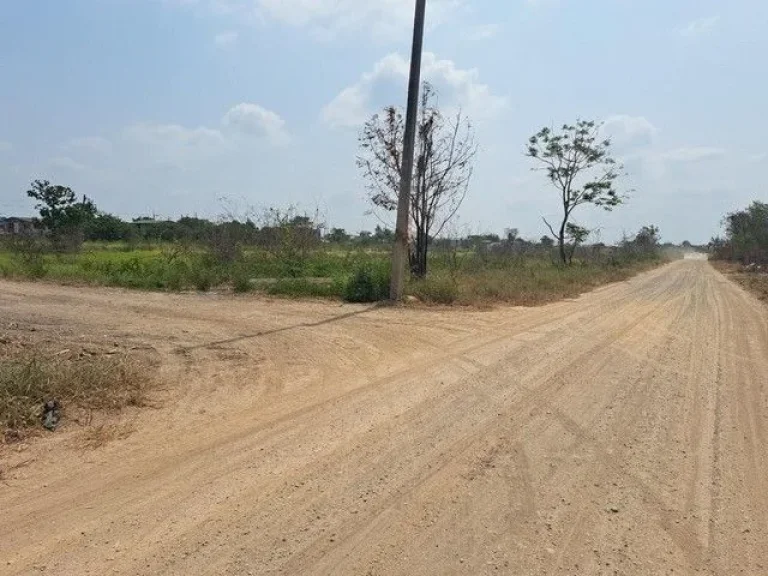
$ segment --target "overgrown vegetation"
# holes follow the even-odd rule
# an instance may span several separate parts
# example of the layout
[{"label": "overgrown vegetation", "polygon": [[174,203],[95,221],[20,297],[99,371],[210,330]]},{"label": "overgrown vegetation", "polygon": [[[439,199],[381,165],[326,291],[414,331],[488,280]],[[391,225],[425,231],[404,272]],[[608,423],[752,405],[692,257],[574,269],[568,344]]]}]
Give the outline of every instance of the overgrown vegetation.
[{"label": "overgrown vegetation", "polygon": [[[129,222],[101,212],[87,196],[79,200],[72,189],[36,180],[27,194],[38,202],[40,220],[25,235],[6,234],[0,245],[0,273],[2,277],[168,291],[226,289],[236,293],[258,292],[274,296],[336,298],[354,302],[375,302],[388,298],[393,231],[381,227],[352,236],[338,227],[323,235],[325,228],[318,217],[300,213],[295,208],[273,209],[239,218],[231,214],[220,221],[183,217],[174,222],[142,217]],[[651,225],[617,246],[586,245],[590,232],[568,220],[574,208],[589,203],[608,208],[621,202],[612,184],[617,176],[615,164],[608,155],[609,142],[596,142],[598,124],[585,122],[562,128],[567,134],[559,136],[544,130],[530,141],[530,155],[548,165],[551,182],[564,181],[562,234],[535,242],[520,238],[516,229],[508,229],[505,238],[490,234],[454,239],[434,237],[456,213],[470,181],[475,148],[471,127],[459,113],[451,123],[438,112],[434,92],[427,86],[422,101],[419,159],[411,210],[414,230],[411,279],[406,292],[420,301],[435,304],[504,302],[531,305],[578,293],[600,283],[621,278],[659,260],[658,230]],[[367,124],[362,139],[364,153],[359,160],[370,182],[372,203],[386,209],[395,206],[402,116],[390,107],[382,120],[377,116]]]},{"label": "overgrown vegetation", "polygon": [[637,273],[659,264],[664,260],[656,236],[651,244],[644,245],[642,233],[635,238],[625,240],[617,246],[587,246],[575,250],[572,266],[562,266],[552,248],[533,245],[525,249],[522,242],[506,251],[466,254],[443,254],[436,257],[432,272],[425,280],[412,280],[408,292],[425,303],[469,305],[503,303],[519,305],[538,305],[577,295],[602,284],[623,280]]},{"label": "overgrown vegetation", "polygon": [[724,217],[725,237],[713,238],[710,244],[710,250],[715,258],[721,260],[741,263],[747,265],[768,265],[768,204],[756,200],[746,209],[733,212]]},{"label": "overgrown vegetation", "polygon": [[145,403],[152,380],[146,367],[137,361],[123,355],[95,355],[69,359],[47,356],[39,352],[25,352],[0,357],[0,428],[7,431],[18,432],[28,428],[42,426],[46,402],[56,402],[65,417],[79,410],[91,410],[112,411],[131,406],[141,406]]},{"label": "overgrown vegetation", "polygon": [[[343,243],[317,242],[300,250],[292,247],[239,245],[234,259],[218,257],[206,244],[166,243],[136,247],[119,243],[86,243],[80,254],[45,251],[30,241],[6,245],[0,253],[0,275],[11,278],[40,278],[63,283],[80,283],[151,290],[230,290],[237,293],[258,292],[274,296],[336,298],[354,302],[374,302],[388,298],[390,256],[387,243],[362,245],[352,241]],[[660,261],[658,230],[650,225],[640,230],[636,237],[625,240],[616,246],[595,245],[574,247],[572,266],[563,266],[551,242],[528,242],[510,233],[504,241],[494,236],[436,242],[430,257],[430,273],[424,278],[412,278],[406,292],[424,303],[447,304],[472,304],[498,301],[516,304],[537,304],[576,294],[600,284],[623,278]],[[287,234],[285,242],[293,242]]]},{"label": "overgrown vegetation", "polygon": [[768,271],[749,268],[741,264],[720,260],[716,260],[711,262],[716,269],[728,276],[764,302],[768,302]]},{"label": "overgrown vegetation", "polygon": [[716,268],[729,275],[737,282],[753,293],[762,300],[768,301],[768,204],[756,200],[746,209],[730,213],[724,219],[725,236],[712,239],[709,246],[712,260]]}]

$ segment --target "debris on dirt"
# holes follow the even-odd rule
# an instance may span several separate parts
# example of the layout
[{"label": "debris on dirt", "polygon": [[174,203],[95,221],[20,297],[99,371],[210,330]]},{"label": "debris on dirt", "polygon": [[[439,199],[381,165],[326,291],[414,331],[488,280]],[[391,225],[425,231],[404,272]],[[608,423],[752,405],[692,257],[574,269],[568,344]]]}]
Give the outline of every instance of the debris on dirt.
[{"label": "debris on dirt", "polygon": [[50,400],[45,403],[43,408],[42,421],[43,427],[50,431],[55,431],[60,421],[61,417],[60,403],[56,400]]},{"label": "debris on dirt", "polygon": [[20,442],[25,438],[21,431],[13,428],[9,428],[4,431],[3,438],[4,443],[9,444],[14,444]]}]

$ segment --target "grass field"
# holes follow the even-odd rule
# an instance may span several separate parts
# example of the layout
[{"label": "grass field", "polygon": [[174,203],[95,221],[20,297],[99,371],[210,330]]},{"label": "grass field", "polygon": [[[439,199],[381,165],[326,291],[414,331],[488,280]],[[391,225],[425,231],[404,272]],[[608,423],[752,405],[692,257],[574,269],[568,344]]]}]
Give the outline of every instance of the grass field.
[{"label": "grass field", "polygon": [[[337,298],[360,302],[384,300],[388,293],[390,258],[385,250],[367,250],[329,246],[309,251],[268,251],[248,247],[230,261],[223,261],[201,247],[173,244],[137,247],[119,243],[87,243],[80,252],[71,254],[46,253],[32,249],[0,251],[0,277],[43,280],[61,283],[112,286],[148,290],[175,291],[190,290],[207,291],[212,289],[239,292],[258,292],[275,296]],[[408,294],[427,304],[447,304],[480,305],[498,302],[526,305],[534,305],[576,295],[599,285],[624,279],[661,262],[657,255],[638,256],[616,252],[607,257],[576,260],[571,267],[558,266],[548,254],[532,254],[525,256],[480,254],[468,251],[434,251],[430,259],[430,274],[426,279],[411,281],[406,289]]]}]

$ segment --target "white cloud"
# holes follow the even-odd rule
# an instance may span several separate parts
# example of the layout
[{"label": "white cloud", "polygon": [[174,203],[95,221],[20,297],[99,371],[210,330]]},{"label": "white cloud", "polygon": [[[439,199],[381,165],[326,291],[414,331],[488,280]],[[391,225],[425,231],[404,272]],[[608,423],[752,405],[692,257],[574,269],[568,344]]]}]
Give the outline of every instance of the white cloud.
[{"label": "white cloud", "polygon": [[127,127],[120,136],[121,145],[126,145],[131,152],[129,156],[144,157],[153,163],[180,169],[192,169],[195,164],[230,154],[239,147],[263,144],[274,146],[286,144],[290,139],[284,128],[284,121],[279,115],[255,103],[241,103],[228,110],[221,119],[219,128],[203,126],[192,128],[176,124],[162,124],[142,123]]},{"label": "white cloud", "polygon": [[705,17],[694,20],[690,22],[678,32],[684,37],[691,38],[697,37],[707,33],[713,30],[719,22],[720,18],[719,14],[714,16]]},{"label": "white cloud", "polygon": [[622,152],[651,145],[656,137],[658,130],[648,119],[642,116],[614,115],[607,118],[604,122],[601,133],[610,138],[615,149]]},{"label": "white cloud", "polygon": [[[342,90],[322,111],[322,120],[333,127],[356,127],[362,124],[375,109],[391,104],[391,101],[381,101],[382,92],[391,92],[393,88],[399,90],[398,94],[404,99],[409,71],[409,62],[399,54],[390,54],[376,63],[372,71],[366,73],[354,84]],[[422,78],[432,83],[436,88],[444,107],[462,107],[470,118],[477,121],[493,117],[506,105],[506,99],[493,94],[489,86],[478,81],[479,73],[477,69],[459,69],[452,60],[439,60],[435,54],[428,52],[423,55]]]},{"label": "white cloud", "polygon": [[214,37],[214,42],[217,47],[224,48],[230,47],[237,43],[240,34],[236,31],[226,31],[218,34]]},{"label": "white cloud", "polygon": [[747,157],[747,161],[751,163],[760,163],[764,161],[768,160],[768,153],[755,153],[757,154],[752,154]]},{"label": "white cloud", "polygon": [[662,153],[660,157],[667,162],[680,163],[692,163],[724,157],[726,152],[723,148],[711,147],[684,147]]},{"label": "white cloud", "polygon": [[264,138],[274,144],[285,144],[290,139],[285,129],[285,121],[276,113],[257,104],[251,103],[240,103],[229,110],[222,119],[222,125],[226,128],[235,132],[259,138]]},{"label": "white cloud", "polygon": [[668,180],[677,176],[687,179],[692,178],[691,173],[698,175],[705,169],[709,168],[718,163],[714,161],[723,159],[727,156],[727,152],[724,148],[699,146],[686,146],[669,150],[659,149],[656,145],[625,154],[622,159],[630,174],[637,173],[655,181]]}]

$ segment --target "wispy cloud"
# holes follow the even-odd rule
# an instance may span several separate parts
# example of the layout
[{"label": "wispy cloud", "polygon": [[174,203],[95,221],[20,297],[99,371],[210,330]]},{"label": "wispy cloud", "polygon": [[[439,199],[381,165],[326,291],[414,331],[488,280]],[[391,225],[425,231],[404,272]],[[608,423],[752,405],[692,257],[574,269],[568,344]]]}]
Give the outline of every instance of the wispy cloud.
[{"label": "wispy cloud", "polygon": [[715,15],[713,16],[700,18],[690,22],[679,31],[680,35],[687,38],[693,38],[701,36],[710,32],[717,26],[720,20],[720,15]]},{"label": "wispy cloud", "polygon": [[714,147],[685,147],[669,151],[662,154],[661,157],[665,161],[681,163],[687,163],[698,162],[723,157],[726,153],[725,149]]}]

